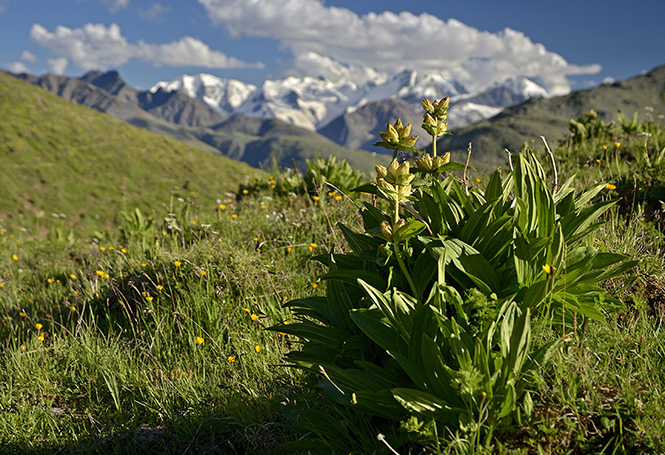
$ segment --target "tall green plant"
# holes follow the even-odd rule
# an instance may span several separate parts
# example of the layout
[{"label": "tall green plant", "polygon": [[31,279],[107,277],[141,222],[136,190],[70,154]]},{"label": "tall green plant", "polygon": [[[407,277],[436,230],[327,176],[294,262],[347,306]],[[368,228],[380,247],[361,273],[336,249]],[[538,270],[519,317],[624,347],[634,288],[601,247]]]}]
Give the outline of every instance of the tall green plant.
[{"label": "tall green plant", "polygon": [[[375,194],[378,199],[386,201],[385,210],[366,202],[361,211],[365,232],[356,232],[338,223],[352,251],[322,255],[316,258],[328,267],[326,295],[301,298],[286,303],[300,322],[272,328],[302,338],[303,348],[287,354],[292,365],[312,371],[320,377],[320,385],[335,402],[360,412],[399,422],[438,443],[441,435],[457,434],[465,438],[470,450],[491,444],[494,429],[531,408],[526,376],[545,361],[549,345],[535,352],[531,345],[532,318],[566,328],[590,319],[603,320],[605,296],[599,284],[635,265],[626,256],[600,252],[586,241],[598,225],[597,218],[615,203],[610,200],[592,203],[605,186],[601,183],[577,195],[568,181],[556,190],[529,149],[516,157],[514,169],[503,177],[498,169],[491,177],[485,191],[467,187],[447,172],[464,166],[449,162],[449,155],[423,155],[414,162],[394,160],[388,168],[377,166],[375,182],[357,189]],[[445,131],[447,103],[424,102],[424,124],[434,139]],[[400,122],[388,126],[379,145],[394,147],[395,151],[413,147],[409,124],[405,128]]]}]

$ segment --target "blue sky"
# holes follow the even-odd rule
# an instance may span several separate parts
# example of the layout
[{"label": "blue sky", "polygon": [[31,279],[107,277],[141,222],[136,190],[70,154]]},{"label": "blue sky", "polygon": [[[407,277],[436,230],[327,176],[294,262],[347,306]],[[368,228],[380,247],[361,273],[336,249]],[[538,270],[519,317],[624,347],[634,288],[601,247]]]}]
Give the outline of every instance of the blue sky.
[{"label": "blue sky", "polygon": [[161,80],[171,80],[182,74],[208,73],[260,85],[265,78],[279,78],[289,75],[305,76],[348,77],[360,83],[370,77],[406,68],[439,73],[464,83],[469,89],[480,89],[509,77],[529,76],[553,94],[595,85],[609,79],[626,79],[665,63],[665,0],[635,0],[629,3],[610,0],[539,2],[516,0],[495,1],[401,0],[196,0],[184,1],[148,0],[0,0],[0,69],[40,74],[52,72],[78,77],[90,69],[117,69],[125,80],[135,87],[146,89]]}]

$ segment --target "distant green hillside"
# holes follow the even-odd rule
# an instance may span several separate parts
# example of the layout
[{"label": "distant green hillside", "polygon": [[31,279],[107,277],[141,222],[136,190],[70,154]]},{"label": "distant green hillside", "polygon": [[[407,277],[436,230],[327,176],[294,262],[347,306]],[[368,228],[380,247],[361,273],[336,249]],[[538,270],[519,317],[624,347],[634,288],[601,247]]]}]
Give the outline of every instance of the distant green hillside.
[{"label": "distant green hillside", "polygon": [[138,208],[149,213],[157,209],[160,216],[173,197],[192,198],[197,204],[212,205],[227,192],[234,190],[244,178],[262,173],[243,163],[205,152],[200,149],[132,126],[89,108],[72,103],[30,84],[0,72],[0,190],[0,227],[31,228],[34,221],[44,229],[56,225],[88,232],[117,222],[120,210]]},{"label": "distant green hillside", "polygon": [[463,161],[470,141],[473,149],[472,164],[476,167],[488,169],[506,162],[505,148],[517,153],[525,142],[531,144],[532,140],[537,141],[537,146],[541,145],[540,136],[544,136],[552,146],[565,138],[569,120],[576,118],[593,109],[606,121],[615,120],[617,111],[621,111],[630,117],[638,110],[640,119],[644,119],[647,114],[662,123],[665,115],[665,66],[660,66],[646,74],[627,80],[605,85],[591,89],[575,91],[567,95],[553,98],[534,98],[520,105],[509,108],[494,117],[454,131],[452,136],[446,136],[438,142],[438,149],[452,151],[457,161]]}]

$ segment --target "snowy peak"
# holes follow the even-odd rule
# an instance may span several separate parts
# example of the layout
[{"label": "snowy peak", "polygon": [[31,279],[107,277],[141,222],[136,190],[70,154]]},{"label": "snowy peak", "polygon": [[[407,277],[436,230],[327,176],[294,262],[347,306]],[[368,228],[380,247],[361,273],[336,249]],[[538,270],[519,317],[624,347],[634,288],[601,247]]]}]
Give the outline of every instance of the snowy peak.
[{"label": "snowy peak", "polygon": [[149,90],[153,93],[160,89],[167,92],[174,91],[179,91],[190,97],[200,99],[210,106],[228,116],[233,115],[236,109],[240,107],[256,89],[255,85],[249,84],[233,79],[222,79],[212,75],[203,73],[198,75],[184,75],[170,82],[160,81]]},{"label": "snowy peak", "polygon": [[369,104],[389,100],[401,100],[411,105],[415,112],[420,112],[421,99],[434,100],[449,96],[451,100],[451,127],[460,127],[496,115],[504,108],[523,102],[532,97],[547,96],[546,90],[527,78],[508,79],[481,92],[471,93],[458,81],[448,79],[440,74],[424,74],[411,70],[404,70],[392,75],[378,74],[359,85],[348,78],[340,77],[334,81],[324,77],[296,76],[267,80],[259,87],[231,79],[221,79],[209,74],[185,75],[171,82],[159,82],[151,90],[179,91],[191,97],[200,99],[213,108],[228,116],[239,114],[278,119],[302,128],[314,131],[320,130],[341,116],[352,113]]}]

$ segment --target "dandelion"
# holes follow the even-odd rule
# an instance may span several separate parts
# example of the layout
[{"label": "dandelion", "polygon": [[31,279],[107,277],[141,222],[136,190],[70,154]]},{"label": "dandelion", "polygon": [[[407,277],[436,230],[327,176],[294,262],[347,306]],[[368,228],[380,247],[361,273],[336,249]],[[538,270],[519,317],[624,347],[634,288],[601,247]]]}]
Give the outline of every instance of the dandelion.
[{"label": "dandelion", "polygon": [[38,331],[42,329],[43,327],[44,326],[40,323],[36,323],[35,326],[35,327]]},{"label": "dandelion", "polygon": [[191,225],[195,225],[198,223],[194,220],[191,220],[190,223]]},{"label": "dandelion", "polygon": [[252,321],[256,321],[260,318],[259,317],[257,314],[253,313],[252,312],[251,317],[250,315]]},{"label": "dandelion", "polygon": [[256,353],[258,353],[262,350],[261,346],[257,345],[256,344],[255,349]]},{"label": "dandelion", "polygon": [[107,249],[110,251],[114,251],[115,249],[116,248],[112,246]]},{"label": "dandelion", "polygon": [[335,196],[335,200],[338,201],[342,200],[343,198],[344,197],[340,195],[336,195],[338,196]]},{"label": "dandelion", "polygon": [[621,145],[621,143],[617,141],[617,142],[614,143],[615,147],[615,148],[619,148]]},{"label": "dandelion", "polygon": [[269,187],[272,189],[275,189],[276,186],[273,184]]},{"label": "dandelion", "polygon": [[606,189],[612,191],[616,189],[617,188],[616,185],[609,183],[605,185],[605,187]]},{"label": "dandelion", "polygon": [[0,288],[3,288],[4,287],[4,283],[0,283]]},{"label": "dandelion", "polygon": [[260,208],[262,209],[266,209],[267,208],[265,204],[261,204]]},{"label": "dandelion", "polygon": [[70,278],[73,280],[77,280],[77,276],[74,274],[70,274]]},{"label": "dandelion", "polygon": [[236,356],[231,355],[231,357],[230,355],[227,359],[227,361],[230,363],[235,363],[236,361]]},{"label": "dandelion", "polygon": [[287,247],[286,249],[286,253],[290,253],[292,249],[291,247]]},{"label": "dandelion", "polygon": [[23,318],[26,318],[27,316],[27,315],[24,311],[20,311],[22,312],[19,312],[19,316]]},{"label": "dandelion", "polygon": [[121,251],[123,254],[127,254],[127,250],[126,248],[122,248]]},{"label": "dandelion", "polygon": [[228,204],[232,203],[232,199],[228,198],[227,201]]},{"label": "dandelion", "polygon": [[596,163],[600,164],[601,162],[601,160],[600,159],[596,159]]},{"label": "dandelion", "polygon": [[334,191],[330,191],[329,193],[328,191],[328,196],[331,197],[335,196],[336,194],[336,192]]},{"label": "dandelion", "polygon": [[227,206],[224,204],[220,204],[219,207],[219,209],[223,211],[224,209],[225,211]]},{"label": "dandelion", "polygon": [[608,146],[607,148],[607,145],[603,145],[602,148],[603,146],[603,150],[607,150]]},{"label": "dandelion", "polygon": [[162,232],[162,236],[166,236],[167,234],[167,233],[164,229]]},{"label": "dandelion", "polygon": [[234,220],[237,219],[237,214],[234,214],[230,217]]},{"label": "dandelion", "polygon": [[315,195],[316,196],[312,196],[312,198],[315,202],[320,200],[320,197]]},{"label": "dandelion", "polygon": [[199,345],[203,344],[204,342],[204,338],[203,338],[199,336],[197,336],[196,339],[196,344]]},{"label": "dandelion", "polygon": [[312,289],[316,289],[318,286],[318,284],[316,283],[311,283]]},{"label": "dandelion", "polygon": [[174,266],[176,267],[180,267],[182,263],[181,262],[176,260],[175,262],[174,260]]},{"label": "dandelion", "polygon": [[14,255],[13,253],[12,258],[14,261],[18,261],[19,259],[17,255],[15,253]]},{"label": "dandelion", "polygon": [[99,276],[103,278],[106,275],[104,271],[100,270],[98,270],[97,269],[96,274]]},{"label": "dandelion", "polygon": [[250,192],[246,189],[243,189],[242,193],[245,195],[246,195]]},{"label": "dandelion", "polygon": [[258,242],[259,240],[259,238],[258,237],[254,237],[253,240],[254,242]]},{"label": "dandelion", "polygon": [[54,282],[52,278],[47,278],[47,282],[48,284],[52,284]]},{"label": "dandelion", "polygon": [[73,313],[77,311],[76,307],[75,306],[71,306],[70,309],[71,312]]},{"label": "dandelion", "polygon": [[205,270],[200,270],[199,272],[200,276],[205,276],[206,272]]}]

